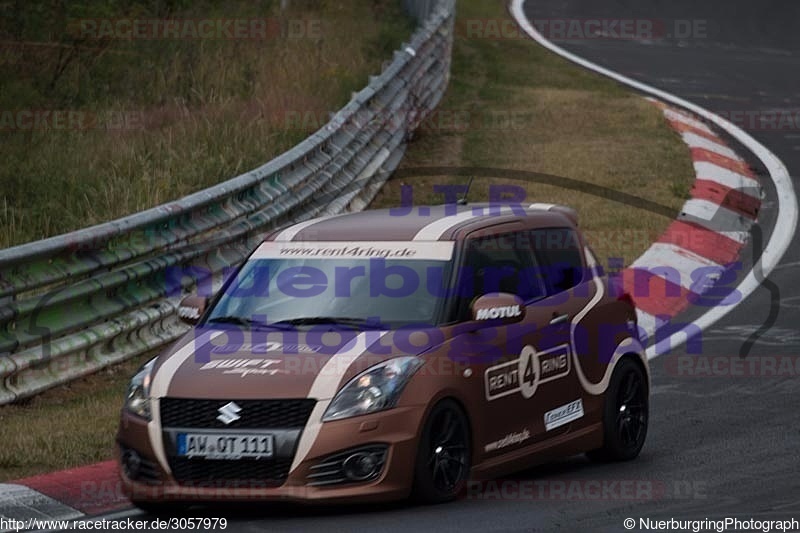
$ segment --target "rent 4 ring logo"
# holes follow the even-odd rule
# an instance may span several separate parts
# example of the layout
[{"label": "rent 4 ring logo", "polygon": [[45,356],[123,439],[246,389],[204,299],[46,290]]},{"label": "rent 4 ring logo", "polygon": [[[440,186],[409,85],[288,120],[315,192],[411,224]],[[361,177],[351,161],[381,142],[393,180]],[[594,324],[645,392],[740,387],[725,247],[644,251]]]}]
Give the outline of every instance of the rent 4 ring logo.
[{"label": "rent 4 ring logo", "polygon": [[490,401],[519,392],[526,399],[532,398],[540,384],[564,377],[570,372],[570,349],[567,343],[538,353],[532,345],[525,346],[517,359],[488,368],[484,375],[486,399]]}]

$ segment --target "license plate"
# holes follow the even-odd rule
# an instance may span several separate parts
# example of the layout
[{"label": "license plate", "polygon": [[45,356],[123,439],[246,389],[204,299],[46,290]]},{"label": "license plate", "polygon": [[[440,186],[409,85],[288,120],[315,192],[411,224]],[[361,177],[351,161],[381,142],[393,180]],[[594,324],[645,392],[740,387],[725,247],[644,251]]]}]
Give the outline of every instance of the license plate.
[{"label": "license plate", "polygon": [[190,458],[195,457],[210,459],[272,458],[274,448],[274,436],[270,434],[202,433],[177,433],[177,451],[179,456]]}]

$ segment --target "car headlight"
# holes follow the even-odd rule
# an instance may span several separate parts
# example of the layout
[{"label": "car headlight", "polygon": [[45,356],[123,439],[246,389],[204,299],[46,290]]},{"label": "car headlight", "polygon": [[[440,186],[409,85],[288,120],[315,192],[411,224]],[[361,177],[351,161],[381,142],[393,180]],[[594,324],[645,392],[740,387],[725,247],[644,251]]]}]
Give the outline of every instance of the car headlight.
[{"label": "car headlight", "polygon": [[137,415],[150,420],[151,415],[149,398],[151,379],[151,372],[156,359],[154,358],[143,365],[131,380],[127,391],[124,408],[130,412]]},{"label": "car headlight", "polygon": [[403,389],[410,378],[423,363],[419,357],[413,356],[406,356],[388,360],[371,367],[354,378],[343,387],[333,399],[322,419],[324,421],[336,420],[361,415],[394,407]]}]

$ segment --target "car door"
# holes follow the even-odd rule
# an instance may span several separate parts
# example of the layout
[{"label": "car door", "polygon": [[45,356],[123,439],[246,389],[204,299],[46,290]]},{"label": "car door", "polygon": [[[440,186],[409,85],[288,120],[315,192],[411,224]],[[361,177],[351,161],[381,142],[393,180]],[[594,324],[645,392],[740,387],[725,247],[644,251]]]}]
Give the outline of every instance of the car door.
[{"label": "car door", "polygon": [[[531,401],[521,393],[520,353],[523,347],[535,341],[536,327],[533,317],[524,317],[519,323],[502,326],[481,327],[464,335],[465,342],[469,343],[473,370],[481,379],[474,385],[482,389],[475,392],[482,396],[486,409],[479,409],[478,434],[485,436],[485,442],[479,444],[486,455],[498,455],[531,443],[533,419],[529,408]],[[520,248],[518,240],[523,224],[515,223],[481,229],[467,237],[459,275],[462,296],[457,313],[457,322],[471,323],[470,303],[481,295],[500,292],[515,294],[525,301],[535,300],[544,294],[540,279],[530,275],[535,271],[534,256]]]},{"label": "car door", "polygon": [[[513,231],[510,227],[494,228],[494,234],[482,233],[470,236],[465,246],[462,280],[472,276],[467,294],[476,296],[497,292],[513,293],[523,300],[526,310],[524,318],[518,323],[484,329],[471,334],[475,345],[482,347],[475,359],[481,363],[474,369],[481,371],[487,408],[481,424],[486,440],[483,451],[488,455],[500,455],[569,431],[570,423],[583,415],[580,384],[575,374],[571,324],[595,293],[590,276],[586,275],[579,237],[572,228],[527,229],[515,224]],[[463,298],[459,320],[469,320],[469,299]]]},{"label": "car door", "polygon": [[520,355],[520,367],[524,369],[522,391],[533,400],[530,409],[533,416],[532,429],[537,440],[549,439],[569,431],[571,424],[584,416],[581,385],[577,375],[573,324],[588,305],[596,289],[591,275],[586,269],[580,236],[574,228],[533,228],[526,231],[527,240],[546,294],[541,298],[528,304],[527,312],[536,331],[531,343],[524,348]]}]

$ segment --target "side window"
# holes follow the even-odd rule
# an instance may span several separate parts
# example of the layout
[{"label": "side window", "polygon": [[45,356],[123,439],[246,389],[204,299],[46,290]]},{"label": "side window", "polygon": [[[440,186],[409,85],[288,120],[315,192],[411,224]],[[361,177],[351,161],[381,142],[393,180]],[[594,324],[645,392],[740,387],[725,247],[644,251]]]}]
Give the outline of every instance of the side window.
[{"label": "side window", "polygon": [[514,232],[473,239],[468,242],[464,261],[459,273],[459,289],[458,320],[467,320],[469,316],[469,305],[474,298],[488,293],[505,292],[517,295],[526,302],[545,296],[545,290],[539,275],[540,268],[536,264],[530,241],[526,232]]},{"label": "side window", "polygon": [[548,294],[553,294],[565,291],[579,284],[584,279],[584,268],[579,238],[576,231],[570,228],[546,228],[531,231],[531,239],[534,245],[535,254],[540,266],[541,275]]}]

